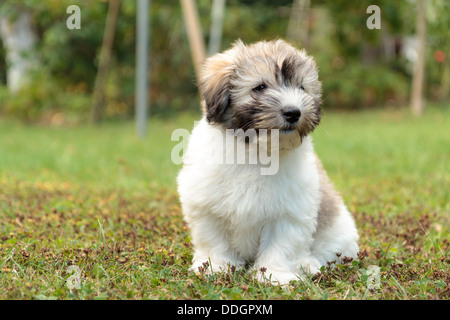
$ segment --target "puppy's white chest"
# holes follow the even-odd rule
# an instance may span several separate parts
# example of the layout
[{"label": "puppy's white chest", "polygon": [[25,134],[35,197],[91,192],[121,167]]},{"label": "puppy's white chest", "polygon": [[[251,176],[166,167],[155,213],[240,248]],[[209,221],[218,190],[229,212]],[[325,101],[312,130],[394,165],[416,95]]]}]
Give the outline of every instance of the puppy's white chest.
[{"label": "puppy's white chest", "polygon": [[244,165],[232,165],[216,172],[216,185],[209,195],[215,199],[215,203],[219,204],[216,214],[223,218],[239,222],[245,225],[263,223],[267,220],[276,219],[286,215],[293,216],[309,215],[316,207],[318,192],[318,183],[315,167],[309,167],[307,162],[304,167],[298,165],[294,158],[280,159],[280,168],[276,175],[260,175],[258,166]]}]

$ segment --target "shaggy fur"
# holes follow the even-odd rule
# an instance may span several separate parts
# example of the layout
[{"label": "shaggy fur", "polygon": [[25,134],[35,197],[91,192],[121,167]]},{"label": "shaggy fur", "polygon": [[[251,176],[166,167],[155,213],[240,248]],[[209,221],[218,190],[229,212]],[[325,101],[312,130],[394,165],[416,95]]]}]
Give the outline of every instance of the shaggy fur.
[{"label": "shaggy fur", "polygon": [[[320,122],[321,85],[315,61],[303,51],[299,51],[282,40],[267,42],[260,42],[247,46],[238,40],[231,49],[207,59],[198,83],[203,99],[204,118],[194,127],[184,158],[185,163],[178,177],[178,189],[185,219],[190,226],[195,250],[192,269],[197,272],[204,262],[210,262],[209,270],[216,271],[227,268],[231,265],[238,266],[252,265],[259,279],[269,278],[282,284],[296,279],[304,273],[315,273],[328,261],[339,260],[337,253],[342,257],[356,257],[358,252],[358,234],[352,217],[339,195],[334,189],[314,151],[310,134]],[[261,161],[254,164],[222,164],[204,160],[213,159],[216,154],[229,152],[217,132],[227,135],[227,129],[279,130],[279,140],[276,145],[279,156],[279,171],[272,175],[262,175],[260,171]],[[248,147],[255,142],[262,149],[262,141],[257,137],[256,142],[240,141]]]}]

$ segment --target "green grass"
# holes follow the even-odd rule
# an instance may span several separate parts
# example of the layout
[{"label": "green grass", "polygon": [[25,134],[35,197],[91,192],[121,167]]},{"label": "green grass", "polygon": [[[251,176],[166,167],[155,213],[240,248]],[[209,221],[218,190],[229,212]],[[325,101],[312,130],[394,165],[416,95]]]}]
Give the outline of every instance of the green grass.
[{"label": "green grass", "polygon": [[[146,140],[137,140],[133,123],[107,123],[97,128],[88,126],[51,128],[0,121],[0,299],[450,299],[449,257],[450,113],[447,105],[428,107],[426,114],[418,120],[410,116],[407,110],[381,110],[342,114],[326,112],[321,125],[313,135],[316,149],[328,172],[355,217],[361,237],[361,258],[339,266],[335,269],[325,268],[315,277],[292,283],[287,288],[255,282],[242,270],[210,276],[196,276],[188,270],[192,254],[189,230],[184,223],[176,192],[175,178],[180,167],[170,161],[170,151],[177,143],[169,138],[175,128],[191,128],[196,117],[187,115],[168,120],[151,119]],[[380,287],[369,290],[367,284],[371,265],[380,267]],[[77,266],[81,279],[79,290],[70,286],[75,274],[67,268]]]}]

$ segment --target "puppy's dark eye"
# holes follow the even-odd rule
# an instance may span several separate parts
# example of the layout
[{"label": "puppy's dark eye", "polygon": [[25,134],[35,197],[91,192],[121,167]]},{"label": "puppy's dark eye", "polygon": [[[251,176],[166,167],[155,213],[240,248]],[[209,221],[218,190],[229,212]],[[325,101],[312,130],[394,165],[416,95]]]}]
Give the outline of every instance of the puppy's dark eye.
[{"label": "puppy's dark eye", "polygon": [[303,85],[300,86],[301,90],[305,91],[305,89]]},{"label": "puppy's dark eye", "polygon": [[266,86],[265,84],[261,84],[256,87],[252,89],[254,90],[252,91],[257,91],[259,92],[264,90],[265,88],[266,90]]}]

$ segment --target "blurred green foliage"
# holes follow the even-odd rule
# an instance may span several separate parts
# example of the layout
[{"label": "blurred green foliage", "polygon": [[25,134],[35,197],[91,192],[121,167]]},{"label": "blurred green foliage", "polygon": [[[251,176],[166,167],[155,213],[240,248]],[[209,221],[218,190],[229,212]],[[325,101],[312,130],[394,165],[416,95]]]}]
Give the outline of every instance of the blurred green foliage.
[{"label": "blurred green foliage", "polygon": [[[408,101],[412,69],[408,61],[399,54],[387,56],[383,53],[383,42],[387,36],[396,39],[413,35],[415,22],[415,4],[408,1],[368,0],[355,1],[343,0],[327,1],[311,1],[312,15],[308,25],[310,41],[306,48],[317,59],[324,90],[324,108],[363,108],[388,104],[403,104]],[[2,0],[0,4],[0,15],[12,17],[22,10],[32,11],[39,40],[35,53],[41,65],[30,77],[31,81],[15,94],[9,93],[6,87],[6,77],[5,46],[0,44],[0,114],[14,115],[29,121],[44,120],[57,121],[63,120],[83,121],[88,119],[108,5],[107,1],[89,0],[75,0],[70,2],[81,7],[81,30],[68,30],[66,26],[68,2],[61,0]],[[179,1],[152,0],[151,8],[150,71],[150,92],[149,101],[152,114],[169,115],[182,111],[199,110],[199,101],[186,33]],[[121,1],[120,15],[117,23],[112,59],[107,83],[105,117],[110,118],[130,118],[134,111],[135,21],[136,1]],[[291,13],[292,0],[267,1],[243,0],[227,0],[224,20],[222,49],[226,49],[239,37],[247,43],[264,39],[285,38]],[[426,97],[441,99],[440,93],[444,64],[448,65],[450,49],[448,34],[450,18],[445,12],[450,12],[450,6],[446,0],[430,0],[427,13],[428,24]],[[197,0],[197,5],[206,44],[208,43],[211,20],[211,0]],[[367,6],[377,4],[381,8],[382,30],[369,30],[366,26]],[[446,53],[448,59],[442,64],[437,63],[432,56],[437,49]]]}]

